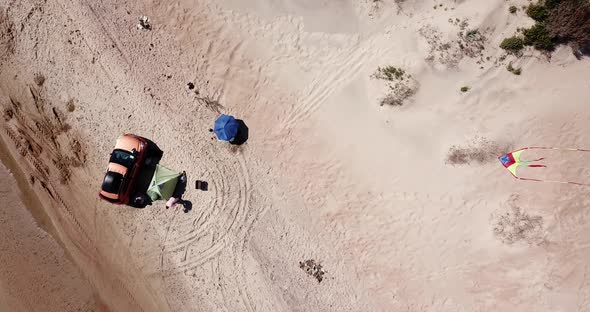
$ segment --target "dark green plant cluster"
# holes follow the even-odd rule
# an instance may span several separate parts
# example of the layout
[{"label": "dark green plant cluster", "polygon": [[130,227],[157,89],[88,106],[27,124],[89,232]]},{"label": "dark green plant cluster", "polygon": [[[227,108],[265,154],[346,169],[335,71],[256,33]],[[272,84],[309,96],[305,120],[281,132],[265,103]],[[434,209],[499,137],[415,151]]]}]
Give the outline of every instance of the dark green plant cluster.
[{"label": "dark green plant cluster", "polygon": [[[536,21],[536,24],[530,28],[523,31],[525,45],[533,46],[536,50],[552,51],[555,46],[555,39],[549,32],[547,29],[546,21],[548,17],[548,10],[545,3],[538,2],[540,3],[529,5],[526,12],[529,17]],[[552,5],[557,5],[558,0],[554,0]]]},{"label": "dark green plant cluster", "polygon": [[530,28],[523,31],[524,39],[524,44],[529,46],[533,46],[536,50],[552,51],[555,47],[555,42],[554,38],[548,31],[544,22],[538,22]]},{"label": "dark green plant cluster", "polygon": [[394,67],[395,66],[387,66],[385,67],[378,67],[377,71],[376,72],[373,76],[378,79],[381,79],[389,81],[399,80],[403,80],[404,78],[405,72],[403,69]]},{"label": "dark green plant cluster", "polygon": [[549,16],[549,11],[547,5],[549,2],[552,8],[557,5],[560,0],[548,0],[534,4],[530,4],[526,10],[527,15],[536,21],[535,25],[527,29],[521,29],[523,37],[515,36],[504,39],[500,45],[501,48],[513,54],[518,52],[525,46],[533,46],[535,49],[543,51],[553,51],[556,44],[556,39],[549,31],[546,22]]},{"label": "dark green plant cluster", "polygon": [[517,53],[524,48],[524,41],[522,38],[515,36],[507,38],[506,38],[501,42],[500,47],[505,50],[511,53]]},{"label": "dark green plant cluster", "polygon": [[548,15],[548,12],[544,4],[539,3],[537,4],[530,4],[527,9],[526,11],[527,15],[533,19],[538,22],[543,22],[547,19]]},{"label": "dark green plant cluster", "polygon": [[509,11],[511,14],[515,14],[517,11],[517,7],[513,5],[509,7]]}]

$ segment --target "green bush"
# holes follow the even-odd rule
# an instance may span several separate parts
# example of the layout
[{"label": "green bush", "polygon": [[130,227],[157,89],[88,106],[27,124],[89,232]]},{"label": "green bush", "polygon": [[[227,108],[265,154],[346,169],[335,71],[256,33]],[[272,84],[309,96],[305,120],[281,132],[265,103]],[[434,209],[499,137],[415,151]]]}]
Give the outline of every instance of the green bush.
[{"label": "green bush", "polygon": [[527,9],[526,11],[527,15],[536,21],[541,22],[545,21],[547,18],[548,14],[547,10],[545,6],[541,4],[530,4]]},{"label": "green bush", "polygon": [[462,92],[466,92],[469,91],[470,87],[466,86],[464,86],[460,88],[461,93]]},{"label": "green bush", "polygon": [[514,36],[512,37],[506,38],[501,42],[500,47],[505,50],[509,52],[514,53],[518,52],[523,49],[524,45],[524,43],[523,39],[519,37]]},{"label": "green bush", "polygon": [[403,80],[404,78],[405,72],[403,69],[394,67],[395,66],[387,66],[383,68],[379,67],[378,68],[376,72],[373,76],[378,79],[381,79],[389,81],[399,80]]},{"label": "green bush", "polygon": [[536,49],[541,50],[550,51],[554,50],[555,44],[554,39],[547,30],[544,23],[537,23],[532,27],[523,31],[525,45],[532,45]]},{"label": "green bush", "polygon": [[517,11],[517,7],[513,5],[509,7],[509,11],[511,14],[515,14]]}]

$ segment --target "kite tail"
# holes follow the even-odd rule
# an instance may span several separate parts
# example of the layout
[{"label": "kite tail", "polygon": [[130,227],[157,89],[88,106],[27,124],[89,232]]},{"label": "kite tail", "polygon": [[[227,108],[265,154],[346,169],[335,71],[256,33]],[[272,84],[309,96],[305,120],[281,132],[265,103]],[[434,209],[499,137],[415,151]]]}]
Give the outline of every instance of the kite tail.
[{"label": "kite tail", "polygon": [[532,165],[526,165],[529,167],[544,168],[548,167],[546,165],[542,165],[534,164]]},{"label": "kite tail", "polygon": [[526,163],[526,164],[539,161],[546,159],[543,157],[540,158],[531,160],[520,160],[521,163]]},{"label": "kite tail", "polygon": [[[558,150],[576,152],[590,152],[590,149],[565,148],[547,147],[534,146],[522,148],[518,150],[507,154],[500,158],[500,162],[507,168],[516,179],[522,180],[542,182],[558,183],[565,184],[569,184],[581,186],[590,186],[590,184],[570,181],[565,181],[547,180],[530,178],[520,177],[516,175],[516,167],[520,166],[540,168],[546,168],[546,165],[538,164],[530,164],[532,163],[546,159],[543,157],[532,160],[519,160],[520,152],[527,150],[535,149],[550,150]],[[513,159],[512,157],[508,158],[509,155],[513,155]],[[506,157],[506,160],[503,158]]]}]

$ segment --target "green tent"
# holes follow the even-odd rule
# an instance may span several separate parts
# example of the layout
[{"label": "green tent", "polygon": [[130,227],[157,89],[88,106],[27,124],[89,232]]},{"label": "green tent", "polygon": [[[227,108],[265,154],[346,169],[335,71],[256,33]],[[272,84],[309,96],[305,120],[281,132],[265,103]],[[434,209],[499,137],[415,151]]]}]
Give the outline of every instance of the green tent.
[{"label": "green tent", "polygon": [[175,189],[180,176],[182,175],[182,173],[176,172],[158,164],[146,193],[153,201],[160,200],[168,200],[172,195]]}]

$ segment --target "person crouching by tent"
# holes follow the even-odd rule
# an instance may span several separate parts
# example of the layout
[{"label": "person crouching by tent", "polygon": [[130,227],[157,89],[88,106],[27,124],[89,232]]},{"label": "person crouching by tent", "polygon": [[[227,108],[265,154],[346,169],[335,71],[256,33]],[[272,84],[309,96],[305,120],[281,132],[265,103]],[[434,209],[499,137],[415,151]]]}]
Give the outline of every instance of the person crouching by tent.
[{"label": "person crouching by tent", "polygon": [[[184,170],[183,172],[179,178],[176,186],[173,192],[172,197],[170,197],[166,203],[166,209],[173,208],[178,204],[185,206],[183,201],[181,196],[185,193],[187,184],[187,178],[186,173]],[[185,208],[185,212],[189,212]]]},{"label": "person crouching by tent", "polygon": [[[181,198],[186,189],[187,179],[186,172],[179,173],[158,164],[146,193],[150,197],[152,201],[161,200],[167,200],[166,208],[174,207],[179,203],[185,205]],[[185,212],[188,212],[186,205],[185,207]]]}]

